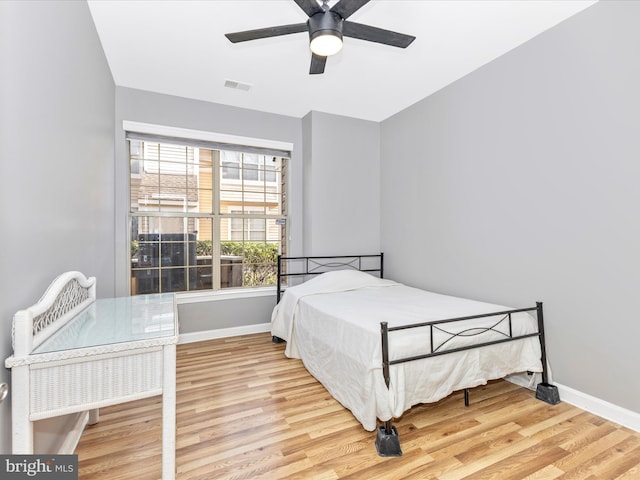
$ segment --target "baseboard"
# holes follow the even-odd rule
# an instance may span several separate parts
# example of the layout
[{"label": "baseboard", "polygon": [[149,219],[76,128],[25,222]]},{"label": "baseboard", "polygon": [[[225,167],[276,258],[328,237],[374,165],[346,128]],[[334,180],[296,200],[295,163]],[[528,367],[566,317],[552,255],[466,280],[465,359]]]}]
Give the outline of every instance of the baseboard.
[{"label": "baseboard", "polygon": [[180,334],[178,343],[181,344],[224,338],[249,334],[269,332],[271,329],[271,323],[264,323],[262,324],[258,324],[210,330]]},{"label": "baseboard", "polygon": [[[560,400],[568,403],[588,412],[633,430],[640,433],[640,413],[635,412],[574,389],[556,382],[552,382],[558,389]],[[507,377],[506,380],[521,386],[528,387],[522,376]]]},{"label": "baseboard", "polygon": [[88,422],[89,414],[88,412],[81,412],[76,415],[71,428],[66,434],[58,449],[58,454],[73,454],[80,440],[82,434]]},{"label": "baseboard", "polygon": [[635,412],[563,385],[558,383],[554,382],[558,389],[561,400],[571,404],[582,409],[635,431],[640,432],[640,413]]}]

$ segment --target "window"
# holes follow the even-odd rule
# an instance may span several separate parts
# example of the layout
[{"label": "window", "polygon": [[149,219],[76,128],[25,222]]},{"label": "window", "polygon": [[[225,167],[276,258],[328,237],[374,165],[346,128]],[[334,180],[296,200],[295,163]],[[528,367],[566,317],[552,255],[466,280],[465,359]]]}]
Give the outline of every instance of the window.
[{"label": "window", "polygon": [[149,135],[128,133],[130,168],[130,201],[129,220],[131,251],[131,295],[139,294],[272,285],[276,280],[276,256],[286,251],[286,172],[287,152],[275,152],[252,147],[227,146],[222,148],[209,142],[195,142],[164,137],[159,139]]}]

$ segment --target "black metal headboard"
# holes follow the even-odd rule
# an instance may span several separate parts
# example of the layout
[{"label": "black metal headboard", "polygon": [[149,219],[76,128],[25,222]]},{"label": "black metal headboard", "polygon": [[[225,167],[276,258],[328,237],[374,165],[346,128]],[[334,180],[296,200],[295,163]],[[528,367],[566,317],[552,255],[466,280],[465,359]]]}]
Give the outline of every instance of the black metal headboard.
[{"label": "black metal headboard", "polygon": [[277,301],[279,303],[283,289],[283,280],[292,277],[305,277],[311,275],[317,275],[331,271],[337,270],[352,269],[373,274],[377,273],[383,279],[384,271],[383,265],[384,253],[379,254],[363,255],[317,256],[289,257],[278,255],[277,262]]}]

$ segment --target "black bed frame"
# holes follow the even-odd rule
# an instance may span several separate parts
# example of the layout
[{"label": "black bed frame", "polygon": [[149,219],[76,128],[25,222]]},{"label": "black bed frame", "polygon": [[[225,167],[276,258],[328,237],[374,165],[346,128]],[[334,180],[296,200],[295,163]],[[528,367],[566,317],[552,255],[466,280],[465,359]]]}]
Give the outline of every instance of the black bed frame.
[{"label": "black bed frame", "polygon": [[[381,339],[383,376],[388,389],[390,381],[390,366],[402,363],[513,341],[536,336],[540,338],[542,369],[541,380],[536,389],[536,398],[552,405],[558,404],[560,400],[557,387],[547,382],[548,378],[542,302],[537,302],[535,307],[515,309],[483,314],[418,323],[393,327],[389,327],[387,322],[381,322]],[[304,281],[306,277],[335,270],[352,269],[378,275],[383,279],[384,269],[384,254],[371,255],[294,257],[277,256],[277,302],[280,301],[285,279],[298,277]],[[427,353],[389,361],[389,335],[396,331],[414,328],[429,328],[431,340]],[[402,456],[397,430],[390,419],[378,427],[375,445],[380,456]],[[516,336],[512,334],[512,315],[521,312],[536,312],[538,332]],[[462,347],[445,349],[446,343],[458,336],[476,336],[488,331],[500,333],[505,338]],[[481,329],[476,328],[456,333],[446,332],[445,327],[449,323],[488,317],[501,317],[492,326]],[[433,341],[434,329],[449,336],[437,346]],[[464,388],[464,405],[469,406],[469,390]],[[500,325],[508,327],[508,334],[496,329]],[[273,342],[278,343],[284,340],[273,336]]]}]

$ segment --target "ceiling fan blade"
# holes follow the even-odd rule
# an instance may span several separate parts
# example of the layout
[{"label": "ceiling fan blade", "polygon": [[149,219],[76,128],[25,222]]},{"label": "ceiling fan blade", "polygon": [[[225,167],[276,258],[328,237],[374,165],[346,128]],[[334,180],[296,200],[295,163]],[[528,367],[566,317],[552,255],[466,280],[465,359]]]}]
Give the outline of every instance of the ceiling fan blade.
[{"label": "ceiling fan blade", "polygon": [[345,21],[343,24],[343,35],[345,36],[364,40],[388,45],[403,48],[405,48],[411,44],[415,38],[414,36],[407,35],[388,30],[352,22]]},{"label": "ceiling fan blade", "polygon": [[329,10],[338,14],[345,20],[359,9],[371,0],[341,0]]},{"label": "ceiling fan blade", "polygon": [[322,7],[314,0],[294,0],[297,5],[310,17],[317,13],[322,13],[323,11]]},{"label": "ceiling fan blade", "polygon": [[225,34],[226,37],[233,43],[241,42],[291,34],[309,31],[306,23],[301,23],[299,24],[294,24],[278,26],[245,31]]},{"label": "ceiling fan blade", "polygon": [[325,56],[320,56],[312,53],[312,57],[311,62],[309,74],[320,74],[324,73],[325,66],[327,57]]}]

